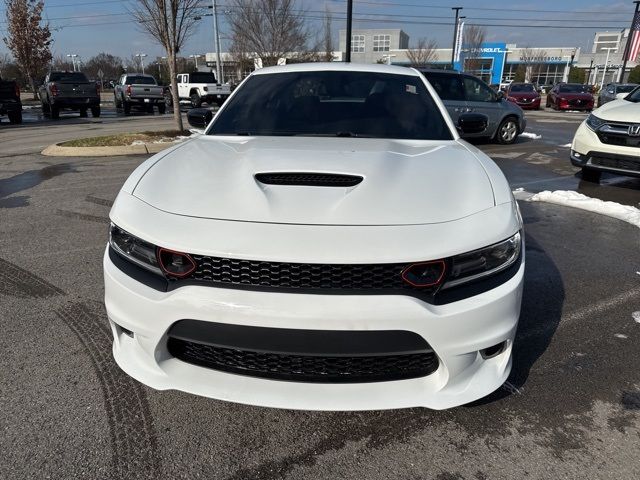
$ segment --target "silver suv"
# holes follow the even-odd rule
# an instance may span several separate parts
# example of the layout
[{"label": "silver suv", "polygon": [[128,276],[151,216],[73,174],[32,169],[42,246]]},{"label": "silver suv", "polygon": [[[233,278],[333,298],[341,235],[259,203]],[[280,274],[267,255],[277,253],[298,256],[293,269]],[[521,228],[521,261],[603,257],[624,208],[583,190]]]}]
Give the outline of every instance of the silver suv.
[{"label": "silver suv", "polygon": [[488,116],[488,124],[486,129],[480,133],[464,134],[464,138],[490,138],[500,144],[513,144],[526,127],[526,121],[522,109],[516,105],[504,99],[502,92],[497,92],[475,76],[454,71],[438,70],[420,70],[438,93],[449,113],[454,123],[458,125],[460,115],[467,113],[478,113]]}]

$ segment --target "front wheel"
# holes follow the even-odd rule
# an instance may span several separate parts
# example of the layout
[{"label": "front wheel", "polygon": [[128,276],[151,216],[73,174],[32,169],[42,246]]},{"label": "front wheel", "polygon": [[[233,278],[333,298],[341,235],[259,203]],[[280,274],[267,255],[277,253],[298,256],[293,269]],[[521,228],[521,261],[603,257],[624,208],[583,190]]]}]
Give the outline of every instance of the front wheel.
[{"label": "front wheel", "polygon": [[16,112],[12,112],[8,113],[8,117],[11,124],[21,124],[22,122],[22,114],[21,110]]},{"label": "front wheel", "polygon": [[100,117],[101,113],[101,109],[100,106],[95,106],[97,107],[91,107],[91,109],[92,117],[96,118]]},{"label": "front wheel", "polygon": [[201,106],[202,102],[202,101],[198,93],[194,93],[190,96],[191,102],[191,104],[193,108],[198,108]]},{"label": "front wheel", "polygon": [[589,168],[584,167],[583,166],[581,175],[582,179],[586,181],[595,183],[599,183],[601,176],[602,172],[598,170],[596,170]]},{"label": "front wheel", "polygon": [[518,134],[518,127],[516,119],[509,117],[501,122],[496,133],[496,138],[497,142],[501,144],[508,145],[512,144],[516,141]]}]

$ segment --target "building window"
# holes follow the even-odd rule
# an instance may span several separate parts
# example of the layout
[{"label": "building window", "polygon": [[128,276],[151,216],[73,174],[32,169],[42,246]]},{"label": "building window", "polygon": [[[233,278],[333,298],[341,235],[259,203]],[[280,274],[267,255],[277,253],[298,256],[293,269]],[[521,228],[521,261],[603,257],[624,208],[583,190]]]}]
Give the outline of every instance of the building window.
[{"label": "building window", "polygon": [[390,35],[373,35],[373,52],[388,52],[390,49]]},{"label": "building window", "polygon": [[487,83],[492,83],[493,71],[493,58],[466,58],[464,61],[464,71],[473,75],[481,79]]},{"label": "building window", "polygon": [[365,51],[365,36],[363,35],[352,35],[351,52],[354,53],[364,53]]}]

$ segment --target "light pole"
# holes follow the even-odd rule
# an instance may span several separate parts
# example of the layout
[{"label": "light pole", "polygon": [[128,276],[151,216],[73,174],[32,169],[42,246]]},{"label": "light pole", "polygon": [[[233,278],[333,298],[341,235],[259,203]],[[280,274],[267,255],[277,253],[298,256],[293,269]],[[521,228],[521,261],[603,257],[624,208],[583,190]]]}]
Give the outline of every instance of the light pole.
[{"label": "light pole", "polygon": [[219,29],[218,25],[217,10],[217,4],[216,0],[212,0],[214,27],[215,46],[216,52],[216,76],[218,83],[222,83],[221,80],[221,65],[220,42]]},{"label": "light pole", "polygon": [[603,50],[607,50],[607,53],[605,62],[604,67],[602,80],[600,86],[601,90],[603,87],[607,71],[607,69],[609,61],[610,52],[613,50],[617,51],[618,49],[617,47],[613,48],[613,47],[609,48],[603,48]]},{"label": "light pole", "polygon": [[565,68],[564,74],[563,77],[563,81],[564,83],[568,82],[569,74],[569,67],[572,57],[572,55],[563,55],[562,58],[567,58],[567,62]]},{"label": "light pole", "polygon": [[139,58],[142,74],[144,74],[144,63],[143,58],[148,56],[146,55],[148,54],[141,53],[134,55]]},{"label": "light pole", "polygon": [[346,36],[346,43],[345,62],[350,63],[351,61],[351,56],[352,34],[352,24],[353,4],[353,0],[347,0],[347,13]]},{"label": "light pole", "polygon": [[194,55],[189,55],[189,58],[193,58],[195,62],[195,67],[197,72],[198,66],[198,59],[199,55],[197,54],[192,54]]},{"label": "light pole", "polygon": [[76,70],[76,63],[75,59],[79,56],[76,54],[68,54],[65,56],[70,57],[73,65],[73,69],[75,73]]}]

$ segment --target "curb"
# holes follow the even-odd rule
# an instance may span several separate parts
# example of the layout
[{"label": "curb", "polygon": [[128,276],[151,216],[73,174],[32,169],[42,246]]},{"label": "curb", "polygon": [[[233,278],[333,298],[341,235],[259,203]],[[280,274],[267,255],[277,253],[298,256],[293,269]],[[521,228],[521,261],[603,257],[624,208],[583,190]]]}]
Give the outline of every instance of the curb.
[{"label": "curb", "polygon": [[125,146],[109,146],[87,147],[67,147],[56,144],[48,145],[40,154],[47,156],[70,157],[82,157],[89,156],[93,157],[100,156],[120,156],[142,154],[154,154],[176,145],[176,143],[168,143],[164,144],[144,144]]}]

